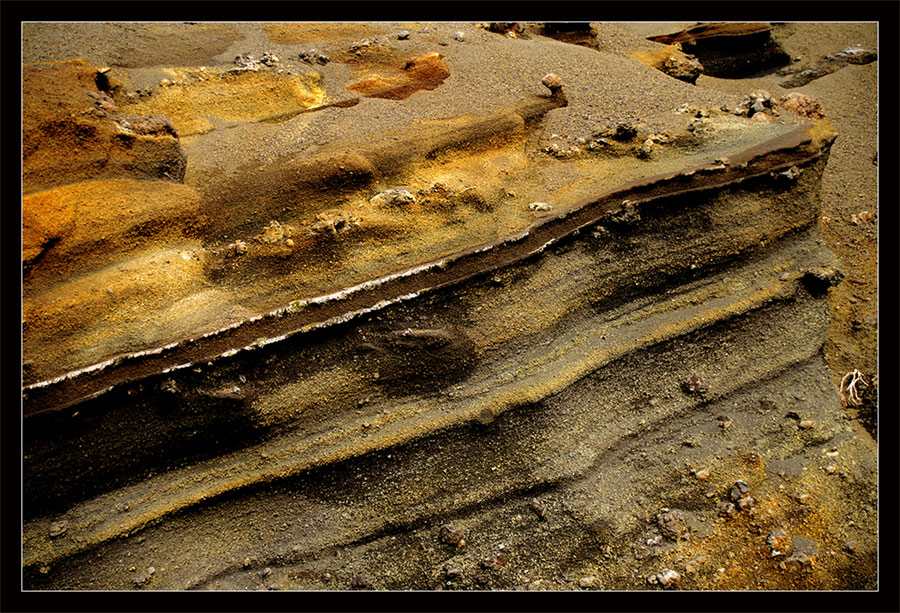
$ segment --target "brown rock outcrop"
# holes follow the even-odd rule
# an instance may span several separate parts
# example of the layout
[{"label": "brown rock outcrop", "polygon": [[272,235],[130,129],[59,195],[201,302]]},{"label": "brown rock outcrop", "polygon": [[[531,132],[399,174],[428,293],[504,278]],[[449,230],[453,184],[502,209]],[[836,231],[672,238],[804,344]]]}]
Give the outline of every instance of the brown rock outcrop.
[{"label": "brown rock outcrop", "polygon": [[138,179],[158,179],[181,182],[186,169],[186,157],[176,136],[169,130],[134,130],[127,126],[132,123],[145,124],[136,118],[125,121],[115,121],[120,117],[112,100],[101,92],[98,86],[99,69],[80,59],[58,62],[25,64],[23,70],[23,189],[28,193],[91,178],[128,177]]}]

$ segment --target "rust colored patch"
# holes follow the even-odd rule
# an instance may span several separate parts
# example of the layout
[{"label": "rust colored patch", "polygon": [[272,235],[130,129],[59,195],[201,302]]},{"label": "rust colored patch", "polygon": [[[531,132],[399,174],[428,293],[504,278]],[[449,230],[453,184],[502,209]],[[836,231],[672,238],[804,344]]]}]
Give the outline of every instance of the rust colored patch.
[{"label": "rust colored patch", "polygon": [[419,90],[435,90],[450,74],[449,67],[443,62],[441,53],[434,52],[407,61],[401,68],[401,72],[395,76],[384,77],[377,74],[373,74],[347,87],[348,90],[356,92],[368,97],[372,97],[395,100],[403,100]]}]

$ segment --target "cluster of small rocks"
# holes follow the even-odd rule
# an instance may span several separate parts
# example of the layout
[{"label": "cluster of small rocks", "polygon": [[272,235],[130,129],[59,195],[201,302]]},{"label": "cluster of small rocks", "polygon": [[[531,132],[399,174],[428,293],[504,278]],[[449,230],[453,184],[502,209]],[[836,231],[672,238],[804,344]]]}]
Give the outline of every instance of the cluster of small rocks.
[{"label": "cluster of small rocks", "polygon": [[374,43],[369,39],[362,39],[362,40],[351,43],[348,48],[348,51],[356,56],[361,56],[363,52],[371,47]]},{"label": "cluster of small rocks", "polygon": [[[580,156],[583,152],[605,152],[620,155],[625,154],[630,150],[616,145],[640,139],[641,144],[630,149],[631,153],[642,158],[649,158],[659,145],[669,144],[675,140],[669,132],[662,132],[647,134],[639,134],[638,128],[630,123],[622,123],[613,128],[599,130],[593,133],[590,138],[582,137],[575,138],[573,144],[567,147],[561,147],[559,143],[553,142],[543,147],[542,151],[559,159],[568,159]],[[552,134],[549,139],[554,140],[561,139],[560,135]]]},{"label": "cluster of small rocks", "polygon": [[556,143],[551,143],[543,148],[542,151],[551,155],[559,159],[569,159],[580,154],[582,150],[580,146],[576,145],[566,148],[562,148]]},{"label": "cluster of small rocks", "polygon": [[693,117],[692,121],[688,124],[688,131],[696,135],[700,135],[715,130],[710,117],[710,111],[707,109],[701,109],[687,103],[685,103],[676,108],[675,112],[680,113],[688,114]]},{"label": "cluster of small rocks", "polygon": [[700,109],[688,103],[683,103],[676,108],[674,112],[681,113],[686,113],[698,118],[705,117],[710,117],[709,109]]},{"label": "cluster of small rocks", "polygon": [[770,93],[765,90],[756,90],[744,96],[742,102],[731,112],[735,115],[748,117],[753,120],[771,122],[771,118],[766,113],[766,111],[773,111],[776,105]]},{"label": "cluster of small rocks", "polygon": [[744,480],[738,480],[733,485],[729,493],[730,502],[722,503],[719,507],[719,515],[725,517],[733,518],[737,515],[739,511],[750,512],[756,507],[756,500],[750,496],[750,487]]},{"label": "cluster of small rocks", "polygon": [[360,219],[352,216],[339,209],[330,209],[317,214],[315,220],[309,227],[309,232],[314,235],[336,235],[359,227],[361,223]]},{"label": "cluster of small rocks", "polygon": [[621,226],[627,226],[635,224],[640,221],[641,218],[640,213],[635,203],[629,200],[624,200],[620,209],[610,213],[608,220],[611,223]]},{"label": "cluster of small rocks", "polygon": [[142,99],[151,97],[153,94],[153,89],[149,88],[139,88],[125,94],[125,98],[130,102],[136,102]]},{"label": "cluster of small rocks", "polygon": [[610,138],[619,141],[628,141],[634,139],[638,133],[637,127],[630,123],[619,123],[614,129],[607,129],[594,134],[595,137],[606,138]]},{"label": "cluster of small rocks", "polygon": [[316,49],[310,49],[299,53],[299,59],[308,64],[318,64],[323,65],[327,64],[330,60],[325,54],[321,53]]},{"label": "cluster of small rocks", "polygon": [[696,135],[701,135],[713,131],[714,127],[711,120],[707,117],[699,117],[692,120],[688,126],[688,131]]},{"label": "cluster of small rocks", "polygon": [[279,64],[280,60],[277,56],[270,52],[266,51],[259,59],[248,53],[241,54],[235,57],[234,62],[235,67],[240,70],[245,70],[258,71],[262,66],[269,67],[273,67]]},{"label": "cluster of small rocks", "polygon": [[651,575],[647,579],[649,584],[654,585],[658,584],[665,588],[670,589],[680,586],[681,576],[677,571],[669,569],[664,569],[656,574]]}]

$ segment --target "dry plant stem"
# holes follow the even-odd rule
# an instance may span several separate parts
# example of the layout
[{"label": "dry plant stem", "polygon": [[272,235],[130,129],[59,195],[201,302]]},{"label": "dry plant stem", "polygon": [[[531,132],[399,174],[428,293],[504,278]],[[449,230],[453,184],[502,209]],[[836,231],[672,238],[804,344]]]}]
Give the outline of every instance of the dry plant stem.
[{"label": "dry plant stem", "polygon": [[861,373],[856,369],[847,373],[842,379],[839,392],[842,400],[842,405],[845,406],[849,403],[857,406],[862,404],[857,392],[856,385],[860,383],[865,386],[868,385],[863,378]]}]

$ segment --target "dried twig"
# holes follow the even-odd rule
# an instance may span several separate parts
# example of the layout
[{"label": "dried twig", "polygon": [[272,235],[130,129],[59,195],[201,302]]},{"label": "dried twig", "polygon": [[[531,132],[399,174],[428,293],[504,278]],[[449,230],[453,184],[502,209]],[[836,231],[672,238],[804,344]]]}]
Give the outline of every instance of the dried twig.
[{"label": "dried twig", "polygon": [[842,406],[846,407],[848,404],[857,405],[862,404],[856,388],[857,384],[868,385],[863,378],[861,373],[855,369],[849,372],[842,378],[839,391]]}]

